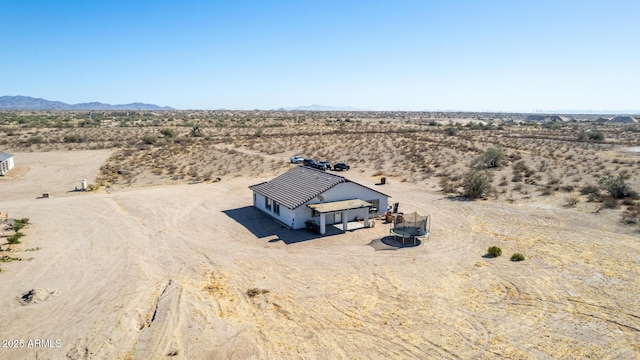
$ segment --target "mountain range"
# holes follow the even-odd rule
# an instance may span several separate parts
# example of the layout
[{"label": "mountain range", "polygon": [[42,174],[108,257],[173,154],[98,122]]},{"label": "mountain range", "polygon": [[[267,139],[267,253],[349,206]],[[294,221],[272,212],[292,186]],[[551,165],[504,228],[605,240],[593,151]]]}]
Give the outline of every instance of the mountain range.
[{"label": "mountain range", "polygon": [[175,110],[167,106],[160,106],[152,104],[136,103],[114,105],[98,102],[94,102],[74,104],[69,104],[58,101],[52,101],[40,98],[36,98],[25,96],[0,96],[0,110]]}]

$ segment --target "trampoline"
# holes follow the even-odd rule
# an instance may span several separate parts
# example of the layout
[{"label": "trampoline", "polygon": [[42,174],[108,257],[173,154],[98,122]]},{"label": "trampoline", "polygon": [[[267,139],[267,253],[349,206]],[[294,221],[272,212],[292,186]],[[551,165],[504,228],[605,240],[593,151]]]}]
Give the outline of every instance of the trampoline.
[{"label": "trampoline", "polygon": [[405,244],[405,239],[411,238],[415,246],[416,239],[428,238],[430,234],[430,215],[423,216],[416,212],[408,214],[398,213],[393,215],[394,219],[393,226],[390,230],[390,234],[394,236],[394,239],[401,236],[403,245]]}]

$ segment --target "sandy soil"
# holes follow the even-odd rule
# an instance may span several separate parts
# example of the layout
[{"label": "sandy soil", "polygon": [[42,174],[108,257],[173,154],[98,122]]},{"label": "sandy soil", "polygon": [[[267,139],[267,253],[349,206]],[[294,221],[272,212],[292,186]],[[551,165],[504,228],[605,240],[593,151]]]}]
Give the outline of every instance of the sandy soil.
[{"label": "sandy soil", "polygon": [[[177,358],[181,359],[370,358],[560,358],[631,359],[640,357],[640,248],[638,230],[618,225],[619,213],[605,210],[597,214],[587,208],[565,209],[561,197],[510,203],[489,201],[467,202],[447,198],[427,187],[392,180],[380,189],[400,202],[401,211],[429,213],[433,217],[431,238],[417,247],[397,249],[373,244],[388,234],[388,226],[378,221],[376,227],[321,237],[302,231],[285,230],[252,208],[248,186],[268,179],[239,177],[215,183],[141,188],[112,188],[110,193],[71,193],[82,178],[92,182],[108,151],[67,152],[17,154],[14,176],[0,179],[0,212],[32,219],[21,244],[1,253],[25,259],[0,265],[0,340],[25,340],[24,348],[0,347],[0,359],[126,359]],[[344,175],[371,187],[378,179],[353,170]],[[498,258],[482,257],[489,245],[501,246],[504,254]],[[51,347],[27,346],[34,339],[50,340]],[[508,261],[514,251],[526,255],[525,262]],[[44,191],[50,191],[51,199],[35,199]]]}]

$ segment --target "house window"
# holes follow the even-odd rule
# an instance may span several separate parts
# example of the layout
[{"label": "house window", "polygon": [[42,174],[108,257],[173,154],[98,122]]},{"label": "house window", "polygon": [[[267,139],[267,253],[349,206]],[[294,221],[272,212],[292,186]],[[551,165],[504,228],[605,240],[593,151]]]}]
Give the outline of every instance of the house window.
[{"label": "house window", "polygon": [[267,197],[265,195],[265,208],[271,210],[271,200]]},{"label": "house window", "polygon": [[279,215],[280,213],[280,204],[274,201],[273,203],[274,207],[273,205],[273,211],[274,213]]}]

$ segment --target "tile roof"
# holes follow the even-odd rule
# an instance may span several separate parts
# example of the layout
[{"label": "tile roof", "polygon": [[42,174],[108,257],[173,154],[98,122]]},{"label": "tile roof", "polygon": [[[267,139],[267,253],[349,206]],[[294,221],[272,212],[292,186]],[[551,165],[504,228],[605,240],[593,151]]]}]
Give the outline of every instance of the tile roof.
[{"label": "tile roof", "polygon": [[4,161],[12,157],[13,157],[13,155],[8,153],[0,152],[0,161]]},{"label": "tile roof", "polygon": [[[320,170],[304,166],[298,166],[269,181],[250,186],[250,189],[273,200],[290,209],[294,209],[341,183],[353,182],[343,177]],[[373,189],[367,188],[373,191],[379,192]]]}]

